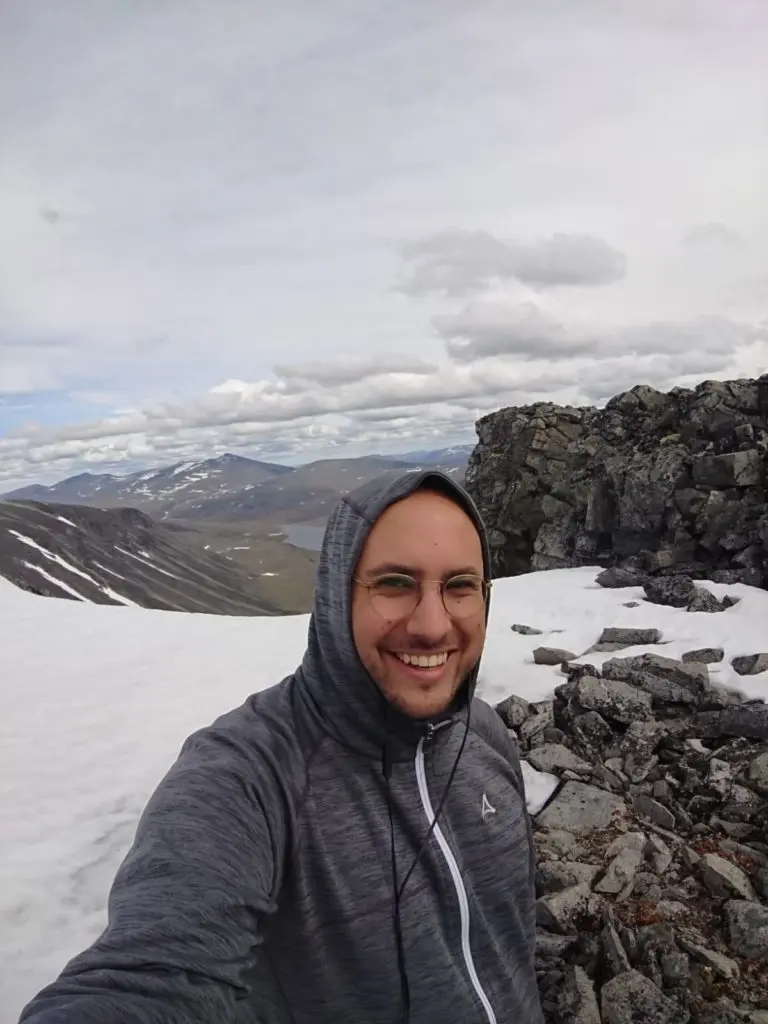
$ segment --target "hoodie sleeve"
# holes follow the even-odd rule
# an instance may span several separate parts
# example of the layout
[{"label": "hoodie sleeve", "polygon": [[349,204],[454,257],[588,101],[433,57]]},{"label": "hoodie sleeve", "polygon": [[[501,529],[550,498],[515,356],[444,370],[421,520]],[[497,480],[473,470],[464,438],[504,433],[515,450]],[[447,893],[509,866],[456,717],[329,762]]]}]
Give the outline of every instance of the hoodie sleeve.
[{"label": "hoodie sleeve", "polygon": [[237,1002],[249,995],[248,977],[259,951],[261,920],[274,911],[282,872],[288,824],[285,802],[266,758],[254,765],[254,755],[228,731],[213,727],[189,738],[179,758],[152,797],[141,818],[133,845],[117,874],[108,899],[108,926],[99,939],[67,965],[58,979],[39,993],[22,1012],[20,1024],[224,1024],[235,1020]]}]

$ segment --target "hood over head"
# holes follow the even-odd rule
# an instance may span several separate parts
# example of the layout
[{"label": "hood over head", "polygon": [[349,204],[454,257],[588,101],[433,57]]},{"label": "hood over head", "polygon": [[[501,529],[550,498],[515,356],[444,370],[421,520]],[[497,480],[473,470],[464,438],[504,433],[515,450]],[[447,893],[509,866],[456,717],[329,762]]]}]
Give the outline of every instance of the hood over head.
[{"label": "hood over head", "polygon": [[[361,662],[353,639],[351,617],[353,577],[366,540],[373,526],[388,507],[423,488],[436,489],[463,508],[476,527],[481,540],[485,576],[490,579],[490,557],[485,529],[476,506],[465,490],[448,475],[436,470],[406,473],[394,480],[375,481],[355,493],[341,498],[328,520],[317,573],[314,606],[310,620],[307,651],[294,678],[312,713],[320,719],[324,729],[344,745],[361,753],[380,755],[385,743],[391,746],[394,759],[410,756],[414,744],[424,733],[426,721],[412,719],[387,701]],[[464,710],[474,694],[478,670],[477,664],[463,682],[454,707],[440,718],[451,718]]]}]

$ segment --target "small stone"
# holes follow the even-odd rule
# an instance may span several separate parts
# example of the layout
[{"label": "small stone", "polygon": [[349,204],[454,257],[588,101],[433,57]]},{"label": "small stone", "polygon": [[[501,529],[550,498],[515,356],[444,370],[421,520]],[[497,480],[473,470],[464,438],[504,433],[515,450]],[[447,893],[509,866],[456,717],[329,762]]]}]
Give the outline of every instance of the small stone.
[{"label": "small stone", "polygon": [[685,576],[673,576],[669,577],[662,577],[650,580],[643,585],[647,601],[657,604],[674,607],[686,608],[694,594],[696,589],[692,579]]},{"label": "small stone", "polygon": [[601,935],[603,947],[611,968],[611,972],[614,976],[631,969],[631,965],[626,951],[614,924],[610,921],[604,927]]},{"label": "small stone", "polygon": [[611,859],[604,876],[594,887],[595,891],[605,894],[617,895],[629,886],[630,890],[636,874],[643,860],[647,840],[644,834],[640,832],[623,834],[611,844],[606,851],[606,857]]},{"label": "small stone", "polygon": [[564,985],[558,994],[557,1005],[559,1019],[571,1021],[575,1024],[601,1024],[601,1020],[594,985],[584,969],[578,965],[573,965],[566,974]]},{"label": "small stone", "polygon": [[723,648],[701,648],[685,652],[682,656],[681,660],[686,663],[712,664],[721,662],[724,657],[724,652]]},{"label": "small stone", "polygon": [[687,607],[688,612],[693,612],[716,613],[726,611],[730,605],[725,600],[721,601],[707,589],[702,587],[695,588]]},{"label": "small stone", "polygon": [[537,886],[543,893],[550,894],[585,883],[591,886],[595,879],[602,870],[600,866],[574,861],[558,861],[550,860],[539,863],[536,874]]},{"label": "small stone", "polygon": [[511,626],[511,630],[521,635],[531,636],[529,635],[542,635],[543,631],[527,625],[516,623]]},{"label": "small stone", "polygon": [[736,979],[739,975],[738,965],[730,958],[718,952],[691,940],[682,929],[677,932],[677,941],[683,949],[700,962],[709,967],[717,974],[729,980]]},{"label": "small stone", "polygon": [[730,900],[723,907],[730,950],[740,956],[764,960],[768,960],[768,908],[758,903],[742,900]]},{"label": "small stone", "polygon": [[665,996],[661,989],[637,970],[633,969],[616,976],[603,986],[601,993],[602,1024],[675,1024],[685,1024],[689,1018],[688,1013],[674,1001]]},{"label": "small stone", "polygon": [[604,570],[598,574],[595,581],[599,586],[609,589],[620,589],[639,586],[642,586],[644,579],[641,575],[618,567],[611,567]]},{"label": "small stone", "polygon": [[648,837],[645,851],[645,855],[650,862],[655,873],[660,876],[664,874],[670,866],[673,858],[669,846],[658,836],[652,835]]},{"label": "small stone", "polygon": [[[556,828],[551,828],[547,830],[536,830],[534,837],[539,856],[546,854],[550,856],[577,858],[580,854],[580,848],[577,838],[572,832]],[[540,825],[540,820],[536,823]]]},{"label": "small stone", "polygon": [[719,898],[735,898],[756,901],[757,897],[747,875],[736,865],[714,853],[708,853],[703,856],[699,865],[699,869],[703,882],[712,895]]},{"label": "small stone", "polygon": [[567,955],[578,941],[578,935],[556,935],[537,928],[535,953],[537,958],[555,959],[560,960]]},{"label": "small stone", "polygon": [[569,662],[574,660],[578,656],[574,653],[567,650],[548,647],[537,647],[533,652],[534,663],[538,665],[551,666],[555,666],[560,665],[564,662]]},{"label": "small stone", "polygon": [[622,647],[653,644],[659,643],[662,637],[661,631],[654,628],[606,627],[602,632],[597,643],[604,644],[616,644]]},{"label": "small stone", "polygon": [[592,766],[563,745],[546,743],[533,749],[527,756],[527,760],[539,771],[554,773],[568,769],[575,772],[589,774],[592,770]]},{"label": "small stone", "polygon": [[751,761],[747,771],[747,777],[750,782],[754,784],[755,788],[768,799],[768,749]]},{"label": "small stone", "polygon": [[706,782],[708,787],[715,792],[721,800],[726,800],[730,795],[733,788],[733,771],[730,764],[714,757],[709,762],[708,772]]},{"label": "small stone", "polygon": [[530,703],[523,698],[516,695],[512,695],[507,698],[496,705],[495,709],[507,727],[515,730],[519,729],[522,725],[532,714],[532,709]]},{"label": "small stone", "polygon": [[675,828],[675,816],[665,807],[657,801],[647,795],[639,794],[633,800],[633,805],[638,813],[648,817],[657,824],[664,828],[671,830]]},{"label": "small stone", "polygon": [[579,705],[586,710],[597,712],[605,718],[627,725],[637,719],[648,719],[651,714],[651,695],[622,681],[584,676],[575,683],[575,697]]},{"label": "small stone", "polygon": [[596,787],[580,782],[568,781],[554,798],[537,817],[537,825],[544,828],[561,829],[578,834],[582,834],[606,828],[626,813],[626,805],[623,799]]},{"label": "small stone", "polygon": [[581,883],[555,893],[541,897],[536,902],[536,919],[539,924],[548,929],[565,935],[573,929],[577,918],[585,912],[588,906],[591,893],[590,885],[586,883]]},{"label": "small stone", "polygon": [[731,661],[731,665],[735,672],[741,676],[756,675],[768,670],[768,653],[760,653],[756,654],[734,657]]},{"label": "small stone", "polygon": [[554,705],[552,701],[531,704],[532,714],[523,722],[519,729],[519,735],[521,743],[525,749],[542,744],[544,731],[554,725]]}]

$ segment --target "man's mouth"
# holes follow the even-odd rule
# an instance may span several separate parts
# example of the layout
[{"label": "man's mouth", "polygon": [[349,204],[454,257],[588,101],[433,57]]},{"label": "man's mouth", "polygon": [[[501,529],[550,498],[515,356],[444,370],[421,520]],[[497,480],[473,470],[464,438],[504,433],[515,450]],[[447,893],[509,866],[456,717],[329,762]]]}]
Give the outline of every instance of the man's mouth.
[{"label": "man's mouth", "polygon": [[399,673],[408,676],[422,684],[435,684],[441,682],[449,670],[449,666],[454,651],[444,651],[427,654],[423,653],[399,652],[389,651],[385,653],[397,664]]},{"label": "man's mouth", "polygon": [[392,652],[400,661],[407,665],[424,669],[440,667],[446,663],[450,652],[446,651],[430,654],[419,654],[404,652]]}]

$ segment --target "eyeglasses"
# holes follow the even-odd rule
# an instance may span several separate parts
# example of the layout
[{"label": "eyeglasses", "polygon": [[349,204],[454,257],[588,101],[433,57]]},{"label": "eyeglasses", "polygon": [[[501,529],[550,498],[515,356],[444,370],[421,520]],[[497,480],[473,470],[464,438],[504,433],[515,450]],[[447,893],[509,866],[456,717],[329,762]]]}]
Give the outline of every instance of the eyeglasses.
[{"label": "eyeglasses", "polygon": [[386,621],[397,621],[412,615],[422,600],[424,585],[429,583],[438,585],[443,605],[448,615],[456,619],[464,619],[483,611],[491,586],[491,581],[479,576],[466,574],[455,576],[443,581],[419,581],[409,575],[392,573],[380,576],[368,581],[355,578],[356,582],[367,589],[372,608]]}]

